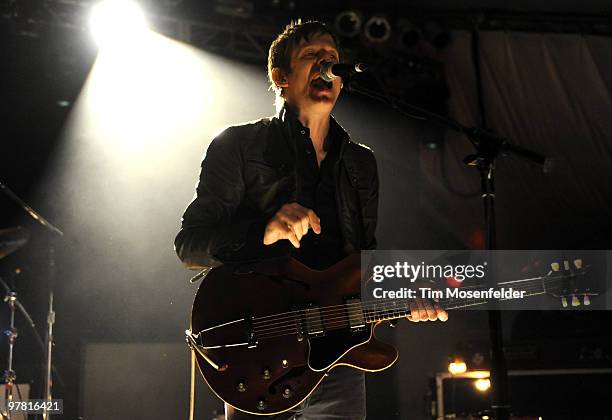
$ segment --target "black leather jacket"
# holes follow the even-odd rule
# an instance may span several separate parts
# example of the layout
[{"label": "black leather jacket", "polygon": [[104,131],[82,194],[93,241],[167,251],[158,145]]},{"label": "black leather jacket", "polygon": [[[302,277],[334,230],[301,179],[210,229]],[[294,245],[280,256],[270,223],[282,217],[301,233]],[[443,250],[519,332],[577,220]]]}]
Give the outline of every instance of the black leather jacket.
[{"label": "black leather jacket", "polygon": [[[263,233],[267,222],[283,204],[295,201],[296,187],[295,160],[295,143],[292,138],[286,108],[276,116],[238,126],[229,127],[211,142],[203,162],[196,197],[188,206],[183,216],[182,227],[175,240],[175,250],[184,264],[193,269],[217,266],[222,263],[236,263],[275,257],[288,253],[288,241],[282,241],[270,246],[262,245]],[[379,182],[375,157],[370,149],[351,141],[347,133],[338,125],[343,134],[338,161],[335,170],[338,217],[345,244],[344,249],[347,254],[363,249],[372,249],[376,247],[375,231],[377,220]],[[332,124],[338,124],[332,117]]]}]

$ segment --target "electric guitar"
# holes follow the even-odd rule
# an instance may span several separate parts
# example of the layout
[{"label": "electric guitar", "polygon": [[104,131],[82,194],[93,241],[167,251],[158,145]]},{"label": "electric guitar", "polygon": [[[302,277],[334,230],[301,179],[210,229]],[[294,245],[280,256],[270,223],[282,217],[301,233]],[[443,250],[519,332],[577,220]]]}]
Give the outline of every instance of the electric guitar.
[{"label": "electric guitar", "polygon": [[[383,321],[398,319],[411,315],[407,299],[361,302],[361,270],[359,253],[348,257],[325,271],[315,271],[291,258],[258,264],[253,273],[237,274],[228,266],[221,266],[210,271],[198,289],[193,305],[190,331],[186,331],[188,344],[195,350],[197,363],[204,378],[214,393],[225,402],[239,410],[256,415],[272,415],[286,411],[296,406],[309,396],[334,367],[344,365],[370,372],[383,370],[394,364],[398,357],[397,349],[375,338],[375,329]],[[549,294],[561,299],[564,305],[590,304],[593,293],[581,260],[574,260],[573,267],[562,270],[558,263],[551,264],[552,269],[546,276],[501,283],[500,286],[525,291],[525,296]],[[440,305],[447,310],[486,304],[485,300],[450,298],[440,300]]]}]

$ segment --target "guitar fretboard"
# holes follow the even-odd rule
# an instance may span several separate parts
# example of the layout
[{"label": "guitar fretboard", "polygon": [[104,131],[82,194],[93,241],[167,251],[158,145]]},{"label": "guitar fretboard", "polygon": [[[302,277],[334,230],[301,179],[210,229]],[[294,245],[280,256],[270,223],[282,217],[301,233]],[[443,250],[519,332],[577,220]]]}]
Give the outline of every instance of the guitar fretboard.
[{"label": "guitar fretboard", "polygon": [[[497,288],[492,288],[480,285],[457,288],[449,288],[438,291],[443,295],[438,300],[439,305],[446,310],[453,310],[484,305],[494,300],[506,300],[503,296],[499,299],[487,297],[495,295],[491,292],[497,291],[509,293],[511,288],[513,292],[523,292],[522,297],[534,296],[549,293],[553,293],[562,289],[561,279],[553,277],[536,277],[527,279],[499,283]],[[362,308],[365,320],[369,323],[406,317],[411,313],[410,306],[414,299],[379,299],[362,303]],[[417,297],[422,297],[430,299],[435,298],[436,291],[430,291],[424,295],[417,289]]]}]

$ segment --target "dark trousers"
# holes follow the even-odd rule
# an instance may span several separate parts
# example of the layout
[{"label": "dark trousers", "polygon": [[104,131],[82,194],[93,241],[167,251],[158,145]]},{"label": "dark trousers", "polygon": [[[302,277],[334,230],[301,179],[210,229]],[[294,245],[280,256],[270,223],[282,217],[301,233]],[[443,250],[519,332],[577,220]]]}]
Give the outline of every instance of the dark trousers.
[{"label": "dark trousers", "polygon": [[225,404],[226,420],[294,420],[363,420],[366,416],[365,393],[365,376],[363,372],[344,366],[340,366],[333,369],[314,392],[303,402],[292,410],[274,416],[259,416],[247,414]]}]

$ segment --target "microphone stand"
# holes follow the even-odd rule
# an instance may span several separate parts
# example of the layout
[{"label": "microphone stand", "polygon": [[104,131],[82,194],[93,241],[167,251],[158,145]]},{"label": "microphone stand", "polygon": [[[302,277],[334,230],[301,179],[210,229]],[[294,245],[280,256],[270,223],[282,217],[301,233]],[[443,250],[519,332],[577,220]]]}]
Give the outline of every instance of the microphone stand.
[{"label": "microphone stand", "polygon": [[[47,316],[46,353],[44,390],[44,400],[49,402],[52,398],[52,372],[53,368],[52,359],[52,351],[54,343],[53,334],[53,328],[55,321],[55,313],[53,307],[54,285],[56,267],[55,262],[55,250],[52,244],[49,250],[49,308]],[[14,192],[7,187],[4,183],[0,182],[0,189],[22,208],[33,219],[48,230],[54,233],[55,235],[63,238],[64,234],[61,230],[49,222],[17,196]],[[42,415],[43,420],[48,420],[51,416],[45,408]]]},{"label": "microphone stand", "polygon": [[[428,120],[436,124],[465,135],[475,148],[475,153],[467,156],[463,160],[465,164],[475,167],[479,171],[481,183],[481,195],[484,207],[484,220],[486,235],[486,250],[496,250],[495,203],[495,161],[498,156],[511,154],[526,161],[542,166],[544,173],[549,172],[553,166],[553,160],[531,150],[515,145],[506,138],[489,131],[476,127],[468,127],[453,119],[445,117],[400,100],[396,100],[366,87],[350,84],[350,77],[344,79],[348,92],[354,92],[390,106],[401,114],[413,118]],[[491,345],[491,380],[492,396],[491,407],[495,420],[508,420],[510,412],[510,406],[508,401],[507,370],[503,348],[503,341],[500,311],[492,308],[488,310],[489,329]]]}]

